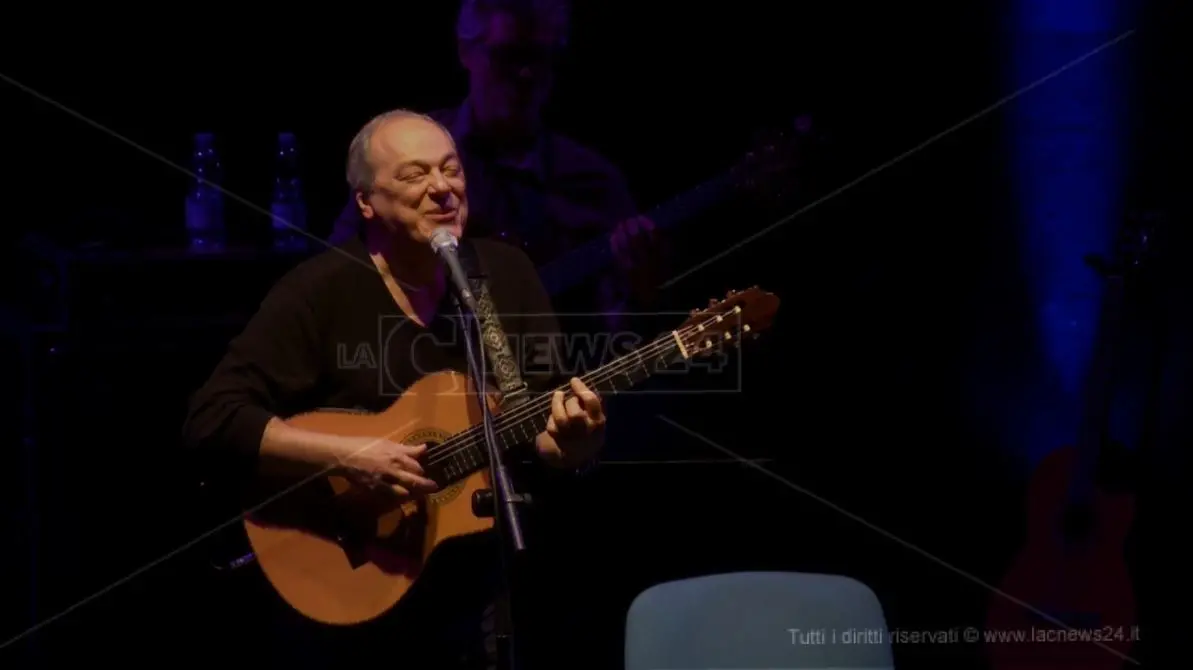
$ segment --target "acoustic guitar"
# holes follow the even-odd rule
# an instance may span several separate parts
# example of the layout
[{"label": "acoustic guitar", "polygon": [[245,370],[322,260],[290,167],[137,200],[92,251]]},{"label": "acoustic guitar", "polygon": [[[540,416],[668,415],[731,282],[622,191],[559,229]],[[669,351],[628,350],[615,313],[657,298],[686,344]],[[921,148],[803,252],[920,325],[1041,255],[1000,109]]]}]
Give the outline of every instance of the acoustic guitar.
[{"label": "acoustic guitar", "polygon": [[992,669],[1019,670],[1070,667],[1092,670],[1121,668],[1139,634],[1135,616],[1135,597],[1124,555],[1126,538],[1134,517],[1134,501],[1131,495],[1107,492],[1098,481],[1099,462],[1109,446],[1107,424],[1113,392],[1112,376],[1129,278],[1141,267],[1149,245],[1150,230],[1131,224],[1120,230],[1120,239],[1111,259],[1086,258],[1105,284],[1093,356],[1088,373],[1084,411],[1076,444],[1052,452],[1038,465],[1029,484],[1026,542],[1000,585],[1001,591],[1031,606],[1027,607],[994,593],[988,609],[986,650]]},{"label": "acoustic guitar", "polygon": [[[439,484],[439,491],[426,498],[397,503],[357,488],[335,472],[308,481],[246,516],[244,525],[251,548],[265,577],[288,604],[310,619],[329,624],[348,625],[369,621],[388,611],[406,595],[440,546],[457,538],[490,530],[494,520],[473,515],[472,494],[489,486],[487,449],[483,439],[479,406],[470,378],[449,370],[428,375],[408,389],[388,410],[373,415],[319,410],[289,418],[286,423],[308,430],[346,436],[363,436],[429,446],[422,462],[427,475]],[[769,329],[780,302],[776,296],[755,287],[742,292],[730,292],[726,298],[692,314],[680,327],[582,377],[590,388],[601,394],[615,394],[641,383],[655,373],[716,352]],[[551,392],[532,398],[501,414],[497,396],[489,389],[486,394],[495,414],[495,432],[501,448],[527,443],[545,428],[550,411]]]}]

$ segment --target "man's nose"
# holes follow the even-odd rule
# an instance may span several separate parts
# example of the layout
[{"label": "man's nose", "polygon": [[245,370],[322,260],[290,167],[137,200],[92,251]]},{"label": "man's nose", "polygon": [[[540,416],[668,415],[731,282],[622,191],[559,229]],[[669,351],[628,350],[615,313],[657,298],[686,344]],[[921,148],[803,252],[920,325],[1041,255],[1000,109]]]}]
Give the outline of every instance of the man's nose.
[{"label": "man's nose", "polygon": [[429,183],[429,190],[432,195],[444,195],[450,192],[450,187],[447,183],[445,178],[441,172],[436,171],[432,173]]}]

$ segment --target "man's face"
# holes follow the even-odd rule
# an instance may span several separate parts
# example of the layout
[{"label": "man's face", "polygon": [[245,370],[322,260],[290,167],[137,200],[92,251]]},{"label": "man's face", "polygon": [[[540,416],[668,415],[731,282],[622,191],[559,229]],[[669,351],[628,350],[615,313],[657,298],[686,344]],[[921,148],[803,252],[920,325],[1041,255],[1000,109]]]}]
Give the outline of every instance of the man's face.
[{"label": "man's face", "polygon": [[534,125],[549,94],[553,77],[553,66],[558,54],[559,37],[542,21],[538,27],[508,14],[499,12],[492,15],[484,39],[476,43],[461,46],[461,61],[470,74],[470,93],[482,115],[502,126],[523,129]]},{"label": "man's face", "polygon": [[370,192],[358,194],[357,200],[365,219],[378,220],[393,232],[405,232],[412,241],[426,245],[437,227],[448,226],[456,237],[462,236],[467,220],[468,208],[464,173],[452,138],[436,124],[420,118],[402,118],[387,122],[374,133],[369,152],[370,161],[374,169],[374,186]]}]

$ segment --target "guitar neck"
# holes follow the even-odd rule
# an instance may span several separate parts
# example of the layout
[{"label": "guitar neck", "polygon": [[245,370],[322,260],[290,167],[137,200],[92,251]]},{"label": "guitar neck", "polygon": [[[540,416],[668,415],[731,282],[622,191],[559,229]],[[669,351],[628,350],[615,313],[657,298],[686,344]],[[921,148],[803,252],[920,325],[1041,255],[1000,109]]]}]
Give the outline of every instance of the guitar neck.
[{"label": "guitar neck", "polygon": [[1099,453],[1107,437],[1108,419],[1112,398],[1114,365],[1123,307],[1124,278],[1115,274],[1108,279],[1102,305],[1091,364],[1085,388],[1084,414],[1079,428],[1077,445],[1078,455],[1077,468],[1070,494],[1071,502],[1078,504],[1086,503],[1094,490]]},{"label": "guitar neck", "polygon": [[[605,270],[612,264],[613,258],[609,242],[604,235],[573,250],[539,268],[540,277],[550,296],[557,296]],[[733,186],[734,181],[731,174],[726,173],[709,180],[695,188],[657,207],[646,214],[660,230],[670,229],[722,201]]]},{"label": "guitar neck", "polygon": [[[629,353],[581,377],[584,384],[598,394],[615,394],[631,389],[683,357],[683,353],[673,334],[664,334],[647,345]],[[434,448],[427,460],[432,469],[430,475],[444,486],[461,480],[488,465],[488,448],[484,441],[483,426],[477,425],[454,436]],[[513,447],[533,440],[536,435],[545,430],[553,394],[554,390],[529,399],[494,417],[494,431],[500,450],[506,451]],[[569,386],[560,386],[557,390],[568,392]]]}]

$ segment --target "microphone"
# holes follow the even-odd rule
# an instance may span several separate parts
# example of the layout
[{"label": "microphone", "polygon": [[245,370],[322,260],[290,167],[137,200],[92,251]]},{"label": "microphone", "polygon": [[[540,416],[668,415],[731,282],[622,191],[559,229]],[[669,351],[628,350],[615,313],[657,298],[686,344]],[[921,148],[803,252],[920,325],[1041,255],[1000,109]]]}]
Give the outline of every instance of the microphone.
[{"label": "microphone", "polygon": [[468,279],[460,264],[458,254],[458,241],[448,227],[438,227],[431,236],[430,245],[432,249],[443,261],[447,267],[449,275],[459,298],[467,308],[475,314],[477,310],[477,306],[469,284]]}]

